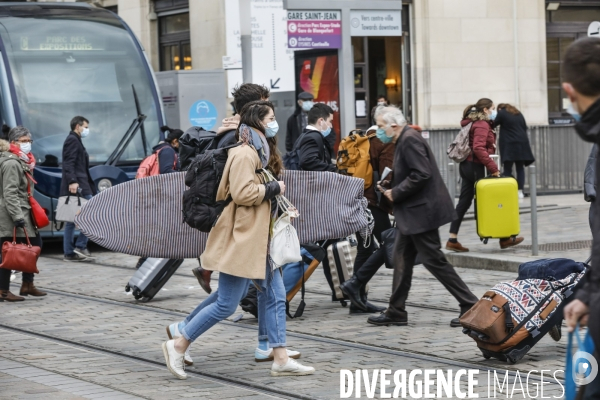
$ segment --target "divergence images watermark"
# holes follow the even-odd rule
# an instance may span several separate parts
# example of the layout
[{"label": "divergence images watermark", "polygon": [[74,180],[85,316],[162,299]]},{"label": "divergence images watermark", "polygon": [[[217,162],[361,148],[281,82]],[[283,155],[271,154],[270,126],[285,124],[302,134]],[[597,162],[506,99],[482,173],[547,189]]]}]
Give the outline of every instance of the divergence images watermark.
[{"label": "divergence images watermark", "polygon": [[[563,398],[565,393],[562,377],[558,376],[565,370],[500,371],[492,370],[481,372],[477,369],[441,370],[432,369],[396,370],[377,369],[371,370],[352,370],[341,369],[340,374],[340,398],[408,398],[412,399],[433,398],[457,398],[461,399],[482,398],[507,398],[540,399]],[[598,363],[591,354],[579,351],[573,356],[574,366],[572,371],[575,382],[579,385],[585,385],[593,381],[598,373]]]}]

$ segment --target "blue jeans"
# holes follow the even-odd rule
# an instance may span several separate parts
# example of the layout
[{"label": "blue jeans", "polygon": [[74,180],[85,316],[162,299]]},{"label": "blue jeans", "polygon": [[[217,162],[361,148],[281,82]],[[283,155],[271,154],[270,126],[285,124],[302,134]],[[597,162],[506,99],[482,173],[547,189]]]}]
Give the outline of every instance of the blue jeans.
[{"label": "blue jeans", "polygon": [[[76,242],[74,244],[74,236],[75,224],[70,222],[65,223],[63,243],[64,255],[73,255],[75,247],[78,248],[84,249],[87,247],[88,239],[84,234],[80,232]],[[92,198],[92,195],[81,196],[88,200]]]},{"label": "blue jeans", "polygon": [[232,315],[236,310],[240,301],[245,295],[247,291],[249,279],[235,276],[223,273],[219,273],[219,289],[208,305],[206,300],[201,304],[184,320],[185,326],[180,332],[186,340],[192,342],[217,323]]},{"label": "blue jeans", "polygon": [[286,294],[281,269],[272,270],[269,262],[266,266],[266,278],[261,280],[255,280],[259,287],[257,291],[258,305],[258,317],[259,321],[258,340],[268,340],[270,348],[282,347],[286,347],[286,315],[285,311],[286,299]]}]

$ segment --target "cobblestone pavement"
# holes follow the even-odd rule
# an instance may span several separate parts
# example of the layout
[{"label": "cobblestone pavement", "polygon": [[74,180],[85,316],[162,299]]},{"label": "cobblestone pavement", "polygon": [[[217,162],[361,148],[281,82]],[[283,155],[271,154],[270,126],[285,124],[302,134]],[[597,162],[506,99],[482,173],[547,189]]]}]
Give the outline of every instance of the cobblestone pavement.
[{"label": "cobblestone pavement", "polygon": [[[302,361],[317,368],[317,374],[307,377],[273,378],[268,373],[270,363],[254,363],[257,319],[246,313],[239,322],[226,321],[217,325],[191,346],[191,353],[196,365],[186,368],[191,377],[185,381],[176,380],[164,367],[160,343],[166,339],[165,326],[181,319],[207,296],[189,271],[198,264],[195,260],[187,260],[151,303],[139,304],[123,288],[134,271],[136,257],[97,250],[95,263],[70,263],[62,261],[56,252],[41,258],[35,284],[50,291],[48,297],[28,300],[19,304],[0,303],[0,327],[3,339],[0,354],[0,398],[86,398],[90,395],[107,398],[123,398],[174,399],[180,397],[215,399],[236,398],[307,398],[334,399],[340,397],[340,369],[375,369],[480,369],[478,392],[481,398],[487,398],[487,370],[527,372],[545,370],[555,371],[563,368],[565,355],[565,338],[557,343],[546,337],[517,365],[484,359],[471,339],[462,334],[460,328],[450,328],[449,322],[459,311],[455,301],[423,267],[417,267],[409,300],[409,325],[405,327],[375,327],[366,323],[367,315],[348,315],[348,309],[330,301],[329,289],[320,268],[307,283],[306,309],[303,317],[288,321],[288,346],[302,352]],[[514,273],[465,269],[457,270],[476,295],[480,296],[497,282],[514,278]],[[391,271],[382,268],[370,284],[369,299],[383,305],[391,290]],[[5,369],[3,362],[12,362],[15,370],[30,367],[50,377],[38,382],[25,373],[18,376]],[[563,391],[546,372],[545,384],[544,396],[559,396]],[[65,379],[75,386],[51,384],[55,380]],[[48,392],[27,394],[24,388]],[[80,392],[78,384],[87,385]],[[216,289],[216,273],[212,288]],[[295,309],[298,298],[290,306]],[[232,318],[243,313],[240,309]]]}]

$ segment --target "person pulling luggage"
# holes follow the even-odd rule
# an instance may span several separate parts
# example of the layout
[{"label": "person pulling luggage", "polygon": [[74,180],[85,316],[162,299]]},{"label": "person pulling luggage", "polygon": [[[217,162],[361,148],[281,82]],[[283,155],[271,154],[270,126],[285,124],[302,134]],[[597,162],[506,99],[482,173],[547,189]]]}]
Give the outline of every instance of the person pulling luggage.
[{"label": "person pulling luggage", "polygon": [[[496,134],[492,128],[497,112],[493,101],[487,98],[481,98],[476,103],[465,108],[460,126],[464,127],[471,124],[469,131],[469,145],[471,152],[465,161],[460,163],[459,172],[462,180],[460,196],[456,209],[457,218],[451,222],[449,238],[446,244],[446,249],[457,252],[468,252],[469,250],[458,241],[458,232],[465,215],[474,200],[474,188],[475,182],[485,177],[487,169],[492,176],[499,177],[500,173],[498,166],[490,156],[496,153]],[[523,237],[499,239],[499,244],[502,249],[517,245],[524,241]]]},{"label": "person pulling luggage", "polygon": [[[376,181],[364,191],[369,204],[368,207],[372,214],[375,223],[369,246],[365,248],[365,242],[360,234],[356,234],[358,244],[356,257],[354,263],[354,272],[352,278],[340,284],[340,289],[351,301],[349,314],[383,312],[386,307],[379,307],[367,301],[366,284],[384,262],[382,258],[380,264],[367,262],[377,249],[377,245],[374,240],[375,237],[378,243],[382,243],[382,232],[391,228],[389,216],[393,211],[393,206],[390,200],[376,190]],[[386,136],[378,135],[369,139],[370,145],[369,150],[370,160],[375,176],[382,176],[386,168],[392,169],[394,156],[394,144],[390,142]],[[378,128],[375,124],[366,131],[367,136],[376,134]],[[391,180],[391,174],[386,178]]]},{"label": "person pulling luggage", "polygon": [[[432,151],[424,138],[415,130],[409,127],[401,111],[396,106],[377,109],[376,116],[379,136],[395,145],[393,170],[394,174],[391,184],[382,181],[377,187],[393,204],[393,210],[398,230],[395,242],[393,287],[387,310],[379,316],[370,316],[367,322],[376,325],[407,325],[408,321],[406,303],[411,285],[414,264],[418,254],[426,269],[435,276],[458,301],[462,314],[470,309],[478,300],[446,259],[441,249],[439,227],[452,221],[456,215],[452,201],[440,173]],[[459,318],[454,318],[450,324],[453,328],[460,326]]]}]

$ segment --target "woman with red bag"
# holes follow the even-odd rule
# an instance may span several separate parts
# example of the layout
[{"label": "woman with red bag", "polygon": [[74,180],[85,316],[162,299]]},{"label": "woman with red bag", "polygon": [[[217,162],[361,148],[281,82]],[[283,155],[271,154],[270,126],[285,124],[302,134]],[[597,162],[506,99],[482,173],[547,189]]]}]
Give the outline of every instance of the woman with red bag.
[{"label": "woman with red bag", "polygon": [[[33,222],[31,214],[31,208],[28,195],[28,184],[33,192],[33,184],[27,177],[32,175],[36,160],[30,152],[32,141],[30,132],[24,127],[18,126],[11,129],[8,135],[9,142],[0,139],[0,239],[2,244],[7,241],[13,242],[13,235],[16,227],[16,241],[20,243],[26,243],[25,229],[32,245],[41,247],[42,243],[40,235]],[[9,290],[11,270],[0,268],[0,301],[24,301],[23,297],[12,294]],[[22,273],[22,285],[20,291],[20,296],[46,296],[45,292],[38,290],[33,283],[34,273]]]}]

